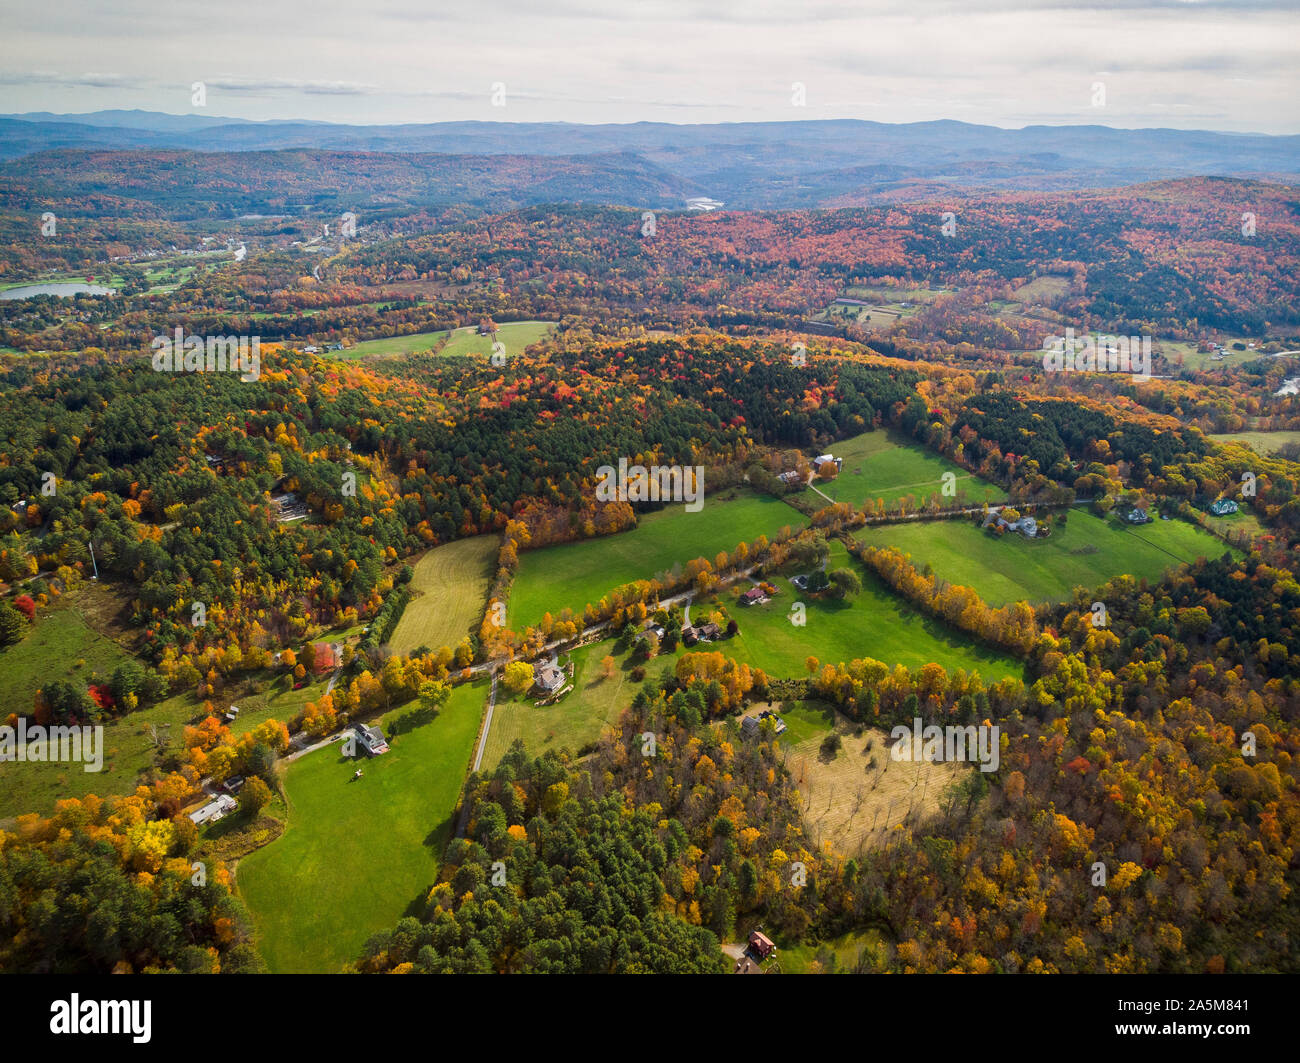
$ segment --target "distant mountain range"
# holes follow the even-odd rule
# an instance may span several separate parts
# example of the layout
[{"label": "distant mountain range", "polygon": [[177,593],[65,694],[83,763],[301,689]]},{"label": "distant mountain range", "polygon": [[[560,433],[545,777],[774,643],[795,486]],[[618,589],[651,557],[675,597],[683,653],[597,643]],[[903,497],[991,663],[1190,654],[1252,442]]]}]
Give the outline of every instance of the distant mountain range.
[{"label": "distant mountain range", "polygon": [[[678,206],[685,197],[708,196],[740,209],[852,205],[955,192],[997,189],[1058,190],[1107,187],[1186,176],[1229,176],[1300,184],[1300,137],[1161,129],[1127,130],[1096,126],[1035,126],[1012,130],[947,121],[895,125],[853,120],[693,125],[454,122],[381,126],[361,126],[295,121],[257,122],[193,114],[172,115],[140,111],[106,111],[79,115],[32,114],[0,116],[0,158],[8,175],[50,171],[51,151],[114,151],[378,153],[421,156],[421,167],[452,165],[446,156],[461,157],[455,168],[482,169],[468,162],[503,155],[535,158],[542,171],[561,175],[575,166],[588,172],[583,188],[566,189],[563,179],[532,188],[522,185],[505,198],[534,202],[543,193],[581,201],[644,203],[652,185],[668,202],[650,202],[650,207]],[[517,172],[536,181],[538,169],[525,167]]]}]

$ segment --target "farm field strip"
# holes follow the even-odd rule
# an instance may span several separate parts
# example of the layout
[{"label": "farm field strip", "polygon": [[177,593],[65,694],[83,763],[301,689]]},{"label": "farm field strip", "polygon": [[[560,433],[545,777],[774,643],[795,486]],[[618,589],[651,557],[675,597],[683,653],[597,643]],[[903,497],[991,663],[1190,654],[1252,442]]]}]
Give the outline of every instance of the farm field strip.
[{"label": "farm field strip", "polygon": [[881,525],[860,530],[854,537],[872,546],[891,546],[910,557],[919,569],[929,565],[935,574],[950,583],[972,587],[991,607],[1023,599],[1032,603],[1068,600],[1075,587],[1094,588],[1121,574],[1156,581],[1170,568],[1187,564],[1202,556],[1217,557],[1230,548],[1204,530],[1182,520],[1156,521],[1138,528],[1120,527],[1113,518],[1103,519],[1082,509],[1073,509],[1063,526],[1057,518],[1050,537],[1031,541],[1014,532],[997,537],[965,520],[948,521],[940,533],[933,523]]},{"label": "farm field strip", "polygon": [[445,645],[454,647],[468,634],[477,633],[495,566],[499,540],[496,535],[484,535],[455,541],[429,551],[416,564],[410,587],[414,593],[390,639],[393,652],[406,655],[422,645],[435,650]]},{"label": "farm field strip", "polygon": [[783,501],[736,487],[707,498],[701,511],[689,514],[679,503],[641,517],[637,528],[614,535],[521,552],[508,607],[508,622],[516,631],[539,623],[548,611],[556,619],[565,607],[579,615],[586,605],[595,603],[615,588],[640,579],[650,579],[700,556],[712,561],[719,551],[732,552],[740,542],[752,542],[760,535],[774,536],[784,527],[801,528],[807,520]]}]

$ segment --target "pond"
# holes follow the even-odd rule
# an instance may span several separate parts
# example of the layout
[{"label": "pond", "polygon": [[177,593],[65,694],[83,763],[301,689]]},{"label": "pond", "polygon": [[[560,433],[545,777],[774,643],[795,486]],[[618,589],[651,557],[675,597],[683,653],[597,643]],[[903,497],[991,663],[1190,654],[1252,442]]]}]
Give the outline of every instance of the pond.
[{"label": "pond", "polygon": [[44,295],[70,297],[80,294],[100,296],[115,294],[115,289],[82,282],[50,282],[37,284],[24,285],[0,291],[0,300],[15,300]]}]

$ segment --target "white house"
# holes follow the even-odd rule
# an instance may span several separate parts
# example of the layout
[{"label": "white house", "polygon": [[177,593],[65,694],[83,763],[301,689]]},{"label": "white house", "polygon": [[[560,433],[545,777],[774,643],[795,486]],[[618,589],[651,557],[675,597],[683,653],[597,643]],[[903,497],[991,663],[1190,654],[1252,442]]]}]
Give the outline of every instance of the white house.
[{"label": "white house", "polygon": [[553,660],[534,666],[534,679],[537,686],[543,691],[549,694],[558,691],[564,683],[565,677],[563,672]]},{"label": "white house", "polygon": [[376,756],[387,752],[389,747],[381,731],[377,726],[373,727],[362,724],[357,724],[354,729],[360,744],[369,755]]},{"label": "white house", "polygon": [[197,825],[220,820],[238,807],[235,799],[228,794],[220,794],[210,802],[194,812],[190,813],[189,818]]}]

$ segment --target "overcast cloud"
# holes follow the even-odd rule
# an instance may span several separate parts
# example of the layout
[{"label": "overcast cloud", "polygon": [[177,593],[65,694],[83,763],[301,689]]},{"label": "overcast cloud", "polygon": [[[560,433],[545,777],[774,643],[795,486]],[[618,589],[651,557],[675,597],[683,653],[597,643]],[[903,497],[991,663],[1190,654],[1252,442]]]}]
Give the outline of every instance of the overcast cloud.
[{"label": "overcast cloud", "polygon": [[[692,122],[849,118],[902,122],[951,118],[1010,127],[1046,122],[1300,133],[1300,14],[1297,3],[1272,0],[840,0],[719,2],[608,0],[376,0],[373,7],[351,0],[229,0],[207,3],[134,0],[52,0],[39,4],[0,0],[0,112],[74,112],[129,108],[257,119],[290,118],[367,123],[447,121]],[[191,107],[191,84],[206,82],[207,107]],[[503,82],[505,106],[493,106],[493,84]],[[804,85],[805,106],[795,106],[794,83]]]}]

